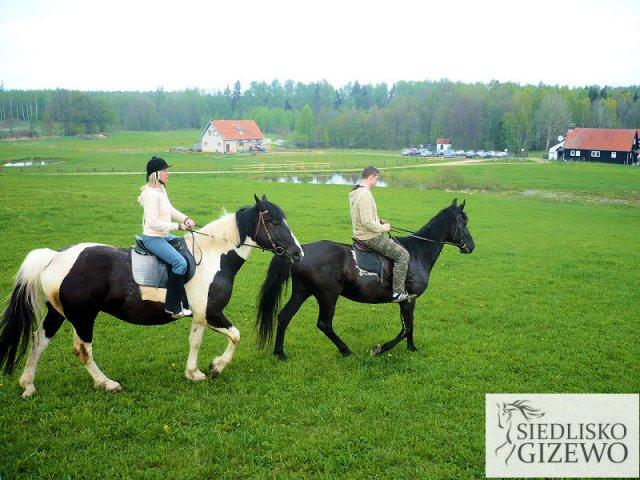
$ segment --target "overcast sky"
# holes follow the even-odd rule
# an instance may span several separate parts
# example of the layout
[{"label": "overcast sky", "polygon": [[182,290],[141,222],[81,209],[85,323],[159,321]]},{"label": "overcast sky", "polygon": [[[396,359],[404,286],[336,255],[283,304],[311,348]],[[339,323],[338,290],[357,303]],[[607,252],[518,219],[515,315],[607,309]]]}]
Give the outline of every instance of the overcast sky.
[{"label": "overcast sky", "polygon": [[244,90],[252,80],[270,82],[274,79],[311,82],[325,79],[337,88],[355,80],[365,83],[447,79],[466,82],[513,81],[523,84],[597,85],[630,85],[640,83],[640,2],[636,0],[579,1],[549,0],[499,2],[491,0],[453,1],[348,1],[188,0],[166,2],[129,0],[85,1],[0,0],[0,79],[6,89],[63,88],[87,90],[176,90],[195,87],[208,90],[222,89],[239,79]]}]

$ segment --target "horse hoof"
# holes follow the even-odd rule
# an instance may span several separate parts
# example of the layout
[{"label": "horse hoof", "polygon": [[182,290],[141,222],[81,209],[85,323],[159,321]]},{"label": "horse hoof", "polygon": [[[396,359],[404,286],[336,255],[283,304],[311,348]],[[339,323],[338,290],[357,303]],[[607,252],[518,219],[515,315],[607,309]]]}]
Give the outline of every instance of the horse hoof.
[{"label": "horse hoof", "polygon": [[409,346],[407,347],[409,351],[414,352],[418,351],[418,349],[414,346]]},{"label": "horse hoof", "polygon": [[214,367],[211,368],[210,376],[212,380],[216,379],[220,374],[220,372]]},{"label": "horse hoof", "polygon": [[378,344],[371,348],[370,353],[371,356],[377,356],[381,354],[382,349],[380,344]]},{"label": "horse hoof", "polygon": [[26,399],[30,397],[34,394],[36,390],[34,384],[30,384],[26,386],[24,391],[21,396],[22,396],[23,399]]},{"label": "horse hoof", "polygon": [[207,379],[206,375],[202,372],[198,370],[192,371],[186,370],[185,373],[185,377],[190,380],[195,381],[203,381]]},{"label": "horse hoof", "polygon": [[349,351],[341,352],[342,357],[346,358],[347,357],[348,357],[352,355],[352,351],[348,350]]},{"label": "horse hoof", "polygon": [[123,389],[121,385],[117,382],[110,380],[104,385],[105,390],[109,392],[121,392]]},{"label": "horse hoof", "polygon": [[288,360],[288,356],[283,352],[274,352],[274,354],[279,360],[284,361]]}]

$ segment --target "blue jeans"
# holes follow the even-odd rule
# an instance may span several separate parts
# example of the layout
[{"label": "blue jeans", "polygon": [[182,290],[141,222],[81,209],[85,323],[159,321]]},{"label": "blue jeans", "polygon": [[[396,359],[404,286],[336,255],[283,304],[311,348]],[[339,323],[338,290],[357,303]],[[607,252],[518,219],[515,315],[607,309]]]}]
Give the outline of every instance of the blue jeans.
[{"label": "blue jeans", "polygon": [[143,235],[144,246],[158,257],[171,265],[173,273],[180,275],[185,275],[187,268],[187,263],[183,256],[172,246],[167,242],[178,237],[170,234],[165,237],[159,237]]}]

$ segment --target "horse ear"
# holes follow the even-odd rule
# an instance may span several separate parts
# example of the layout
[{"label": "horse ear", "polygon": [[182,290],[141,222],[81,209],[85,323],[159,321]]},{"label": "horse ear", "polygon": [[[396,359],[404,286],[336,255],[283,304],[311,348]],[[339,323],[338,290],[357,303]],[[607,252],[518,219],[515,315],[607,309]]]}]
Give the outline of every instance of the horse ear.
[{"label": "horse ear", "polygon": [[268,201],[266,195],[263,195],[261,200],[264,202],[267,202]]},{"label": "horse ear", "polygon": [[258,198],[256,194],[254,194],[254,198],[257,205],[258,204],[260,203],[260,199]]},{"label": "horse ear", "polygon": [[452,201],[452,206],[457,206],[457,198],[454,198],[453,203]]},{"label": "horse ear", "polygon": [[463,211],[466,203],[466,198],[460,205],[459,207],[460,211]]}]

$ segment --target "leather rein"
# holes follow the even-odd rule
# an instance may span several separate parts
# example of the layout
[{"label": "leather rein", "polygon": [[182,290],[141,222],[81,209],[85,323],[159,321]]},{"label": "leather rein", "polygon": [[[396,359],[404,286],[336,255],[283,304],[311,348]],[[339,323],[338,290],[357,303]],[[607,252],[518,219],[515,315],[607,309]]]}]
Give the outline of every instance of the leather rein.
[{"label": "leather rein", "polygon": [[[246,242],[236,245],[236,249],[242,246],[247,246],[253,248],[257,248],[263,251],[268,251],[280,256],[285,255],[288,257],[283,247],[276,244],[272,237],[264,217],[269,212],[265,211],[260,212],[259,217],[254,236],[256,239],[261,226],[263,227],[268,238],[271,243],[272,247],[270,248],[263,247],[259,245],[254,245],[246,243]],[[185,230],[192,234],[192,249],[195,259],[195,248],[197,247],[201,254],[199,261],[196,261],[196,266],[199,266],[202,260],[202,252],[195,239],[195,234],[201,235],[220,240],[231,242],[225,239],[220,239],[212,235],[188,228]]]}]

